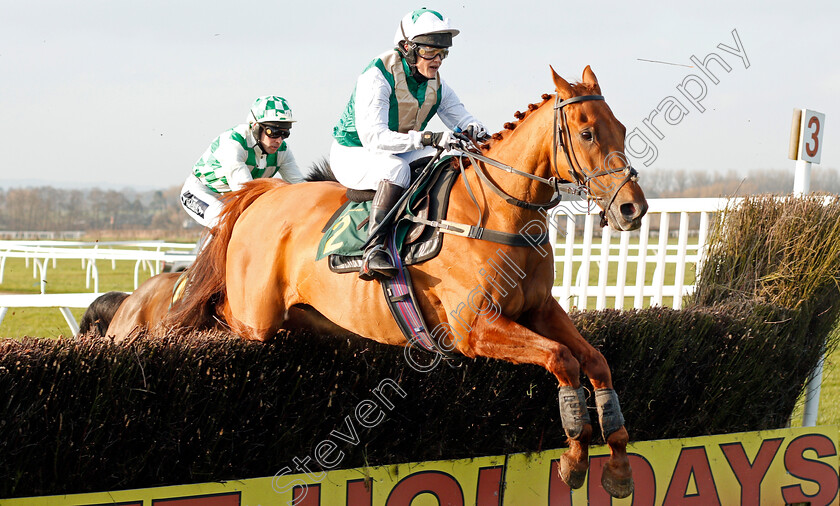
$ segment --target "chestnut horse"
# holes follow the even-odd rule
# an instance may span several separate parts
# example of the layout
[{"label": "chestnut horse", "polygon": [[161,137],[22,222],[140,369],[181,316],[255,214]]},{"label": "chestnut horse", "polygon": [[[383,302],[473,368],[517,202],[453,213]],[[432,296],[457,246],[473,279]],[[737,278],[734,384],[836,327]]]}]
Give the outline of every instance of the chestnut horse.
[{"label": "chestnut horse", "polygon": [[[423,317],[430,328],[449,330],[441,337],[442,345],[469,357],[481,356],[542,366],[558,380],[561,419],[569,440],[569,448],[561,457],[561,477],[572,489],[582,486],[589,466],[588,451],[593,431],[579,374],[584,373],[592,384],[602,434],[611,451],[602,476],[602,485],[613,497],[626,497],[634,490],[627,451],[628,435],[605,357],[582,337],[551,293],[554,277],[554,256],[540,247],[511,246],[453,235],[445,238],[439,256],[408,268]],[[192,266],[189,295],[173,307],[163,323],[170,326],[208,328],[221,322],[243,338],[268,341],[283,327],[312,325],[341,330],[390,345],[407,346],[407,342],[390,313],[379,284],[360,280],[356,275],[331,273],[326,261],[314,261],[324,225],[337,208],[347,200],[345,188],[336,183],[314,182],[289,185],[275,179],[257,179],[231,195],[211,241]],[[648,204],[624,155],[625,129],[604,101],[595,74],[586,66],[581,83],[569,84],[552,70],[556,95],[546,95],[484,146],[485,152],[462,172],[451,192],[446,220],[516,235],[535,223],[545,223],[544,209],[556,203],[557,180],[573,181],[602,208],[604,221],[617,230],[638,229]],[[113,322],[107,334],[125,338],[130,326]]]}]

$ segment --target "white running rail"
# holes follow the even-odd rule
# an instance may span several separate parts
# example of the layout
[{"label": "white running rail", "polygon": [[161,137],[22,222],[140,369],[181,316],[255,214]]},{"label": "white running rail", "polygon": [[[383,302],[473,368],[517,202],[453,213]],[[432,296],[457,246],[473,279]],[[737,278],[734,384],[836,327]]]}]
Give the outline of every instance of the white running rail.
[{"label": "white running rail", "polygon": [[68,294],[0,294],[0,322],[1,324],[9,308],[32,307],[47,308],[51,307],[58,308],[68,325],[73,335],[78,334],[79,330],[79,326],[69,308],[86,308],[98,297],[103,294],[97,293],[70,293]]},{"label": "white running rail", "polygon": [[[562,203],[550,213],[549,234],[557,268],[552,293],[566,310],[573,307],[603,309],[610,307],[618,309],[662,306],[668,298],[673,309],[682,308],[683,297],[693,292],[695,285],[686,283],[686,272],[697,267],[702,262],[712,215],[741,199],[710,198],[648,199],[649,209],[638,232],[616,232],[608,227],[599,228],[598,208],[587,211],[582,202],[571,201]],[[597,280],[592,279],[597,272]]]},{"label": "white running rail", "polygon": [[195,248],[195,243],[168,243],[159,241],[133,242],[107,242],[33,241],[15,241],[5,240],[0,242],[0,288],[2,285],[6,262],[10,258],[24,258],[27,266],[32,265],[33,277],[41,282],[40,292],[44,293],[50,259],[55,269],[57,259],[79,259],[85,272],[86,288],[90,288],[93,283],[92,291],[99,292],[99,279],[97,261],[110,261],[113,270],[116,266],[116,260],[134,261],[134,289],[140,285],[140,271],[148,271],[150,276],[160,274],[162,262],[191,261],[195,260],[195,254],[188,251]]}]

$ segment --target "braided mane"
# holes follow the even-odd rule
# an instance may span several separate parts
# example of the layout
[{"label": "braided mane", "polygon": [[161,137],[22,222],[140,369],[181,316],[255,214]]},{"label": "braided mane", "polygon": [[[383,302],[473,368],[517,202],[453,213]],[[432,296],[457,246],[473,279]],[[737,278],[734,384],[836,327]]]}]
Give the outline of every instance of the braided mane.
[{"label": "braided mane", "polygon": [[[489,150],[494,141],[499,141],[503,139],[507,131],[512,131],[534,111],[540,108],[549,100],[553,100],[555,95],[546,93],[541,95],[542,100],[539,104],[535,103],[528,104],[526,111],[516,111],[514,114],[515,121],[511,122],[506,122],[503,126],[504,130],[496,133],[492,134],[491,139],[486,143],[480,146],[482,150]],[[593,85],[578,82],[570,84],[576,95],[594,94],[598,92]]]}]

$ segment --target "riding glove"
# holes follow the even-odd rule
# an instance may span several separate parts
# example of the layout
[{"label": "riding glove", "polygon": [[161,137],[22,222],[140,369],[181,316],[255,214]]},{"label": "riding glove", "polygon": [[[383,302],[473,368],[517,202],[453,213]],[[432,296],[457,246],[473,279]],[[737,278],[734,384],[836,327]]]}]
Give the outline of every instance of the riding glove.
[{"label": "riding glove", "polygon": [[470,138],[478,141],[482,141],[487,139],[490,137],[486,129],[483,125],[476,123],[471,123],[464,131],[465,135]]},{"label": "riding glove", "polygon": [[424,146],[433,146],[437,148],[450,149],[459,145],[459,141],[449,131],[441,132],[431,132],[427,131],[422,133],[421,140],[421,144]]}]

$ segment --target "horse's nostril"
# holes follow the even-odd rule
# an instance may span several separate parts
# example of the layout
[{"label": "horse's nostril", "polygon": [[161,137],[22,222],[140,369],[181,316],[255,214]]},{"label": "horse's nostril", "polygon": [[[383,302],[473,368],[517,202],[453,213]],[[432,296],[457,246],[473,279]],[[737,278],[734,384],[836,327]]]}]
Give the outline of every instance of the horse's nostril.
[{"label": "horse's nostril", "polygon": [[637,209],[634,203],[625,203],[620,206],[620,211],[623,217],[629,220],[635,219],[637,213]]}]

